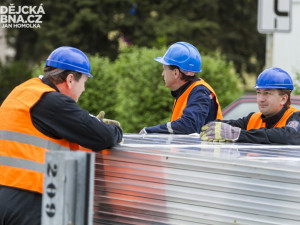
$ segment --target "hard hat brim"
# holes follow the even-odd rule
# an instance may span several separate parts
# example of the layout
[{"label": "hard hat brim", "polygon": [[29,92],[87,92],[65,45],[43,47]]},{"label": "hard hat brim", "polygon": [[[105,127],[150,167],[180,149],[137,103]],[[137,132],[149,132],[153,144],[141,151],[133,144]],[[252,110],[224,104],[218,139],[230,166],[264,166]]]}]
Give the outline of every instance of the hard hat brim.
[{"label": "hard hat brim", "polygon": [[166,62],[163,58],[164,57],[157,57],[155,58],[154,59],[154,60],[165,65],[171,65],[171,64]]},{"label": "hard hat brim", "polygon": [[257,85],[252,88],[257,89],[287,89],[291,90],[295,89],[293,87],[293,85],[267,85],[263,86],[259,85]]},{"label": "hard hat brim", "polygon": [[177,66],[185,71],[190,72],[198,73],[202,71],[201,68],[198,70],[193,70],[186,68],[182,69],[184,68],[182,68],[178,65],[176,64],[178,63],[170,63],[164,60],[164,57],[158,57],[154,58],[154,60],[162,64],[167,65],[173,65]]}]

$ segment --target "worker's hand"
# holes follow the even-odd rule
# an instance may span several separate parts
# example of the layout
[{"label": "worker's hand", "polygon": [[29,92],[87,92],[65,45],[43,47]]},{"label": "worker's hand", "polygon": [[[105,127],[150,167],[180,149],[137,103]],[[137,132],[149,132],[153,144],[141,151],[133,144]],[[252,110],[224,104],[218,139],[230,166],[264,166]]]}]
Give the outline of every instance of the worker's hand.
[{"label": "worker's hand", "polygon": [[98,115],[97,114],[97,118],[101,120],[104,119],[105,113],[104,111],[100,111]]},{"label": "worker's hand", "polygon": [[139,133],[140,135],[147,134],[147,132],[145,128],[145,126]]},{"label": "worker's hand", "polygon": [[117,144],[122,145],[124,144],[124,138],[122,138],[122,140]]},{"label": "worker's hand", "polygon": [[221,122],[210,122],[202,127],[202,131],[200,135],[202,141],[212,141],[223,142],[228,141],[233,142],[237,141],[240,135],[241,129],[241,128],[231,126],[231,125]]},{"label": "worker's hand", "polygon": [[104,118],[105,114],[105,113],[104,111],[100,111],[98,115],[97,114],[97,118],[101,120],[106,124],[112,124],[116,125],[120,127],[120,123],[118,121]]}]

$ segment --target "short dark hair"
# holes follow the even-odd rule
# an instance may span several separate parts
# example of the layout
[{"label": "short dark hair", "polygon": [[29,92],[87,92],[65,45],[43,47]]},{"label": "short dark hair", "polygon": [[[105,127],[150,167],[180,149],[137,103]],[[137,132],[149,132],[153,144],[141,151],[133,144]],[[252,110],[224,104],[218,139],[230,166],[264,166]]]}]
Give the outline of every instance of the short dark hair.
[{"label": "short dark hair", "polygon": [[47,75],[47,71],[48,72],[52,71],[58,68],[53,67],[45,66],[44,70],[45,76],[45,78],[47,78],[51,80],[54,84],[58,84],[63,83],[66,79],[66,78],[69,74],[73,74],[76,81],[80,80],[82,73],[76,72],[77,71],[68,70],[64,70],[60,73],[53,75]]},{"label": "short dark hair", "polygon": [[189,76],[183,73],[179,67],[174,65],[169,65],[169,67],[171,70],[178,69],[181,74],[181,78],[180,79],[189,82],[187,81],[191,81],[195,78],[195,74],[194,76]]}]

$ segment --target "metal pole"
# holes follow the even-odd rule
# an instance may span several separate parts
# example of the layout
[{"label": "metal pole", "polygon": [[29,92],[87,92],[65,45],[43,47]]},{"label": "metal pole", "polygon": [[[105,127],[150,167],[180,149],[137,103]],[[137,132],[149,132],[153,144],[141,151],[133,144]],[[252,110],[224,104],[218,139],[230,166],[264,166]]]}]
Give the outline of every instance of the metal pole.
[{"label": "metal pole", "polygon": [[265,67],[268,68],[273,67],[273,33],[269,34],[266,34],[266,50],[265,63]]}]

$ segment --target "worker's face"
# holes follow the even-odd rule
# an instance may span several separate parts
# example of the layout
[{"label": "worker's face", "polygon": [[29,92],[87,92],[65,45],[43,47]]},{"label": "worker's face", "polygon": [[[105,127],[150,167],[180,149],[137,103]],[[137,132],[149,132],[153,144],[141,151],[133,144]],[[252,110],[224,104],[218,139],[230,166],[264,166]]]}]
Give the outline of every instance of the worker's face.
[{"label": "worker's face", "polygon": [[[84,74],[83,73],[81,77],[77,82],[74,77],[73,74],[69,74],[67,78],[67,82],[69,82],[70,86],[70,91],[68,95],[70,97],[76,102],[77,102],[79,98],[85,89],[85,82],[87,81],[88,77],[88,76]],[[69,75],[72,75],[72,76],[69,77]]]},{"label": "worker's face", "polygon": [[256,91],[257,95],[257,99],[258,107],[260,111],[263,115],[267,117],[272,116],[279,112],[283,107],[287,101],[288,100],[288,96],[286,95],[279,95],[279,91],[276,89],[257,89]]},{"label": "worker's face", "polygon": [[167,65],[163,65],[163,69],[162,76],[164,77],[165,85],[168,88],[172,90],[176,90],[176,78],[175,80],[176,74],[175,76],[176,72],[176,69],[172,70]]}]

